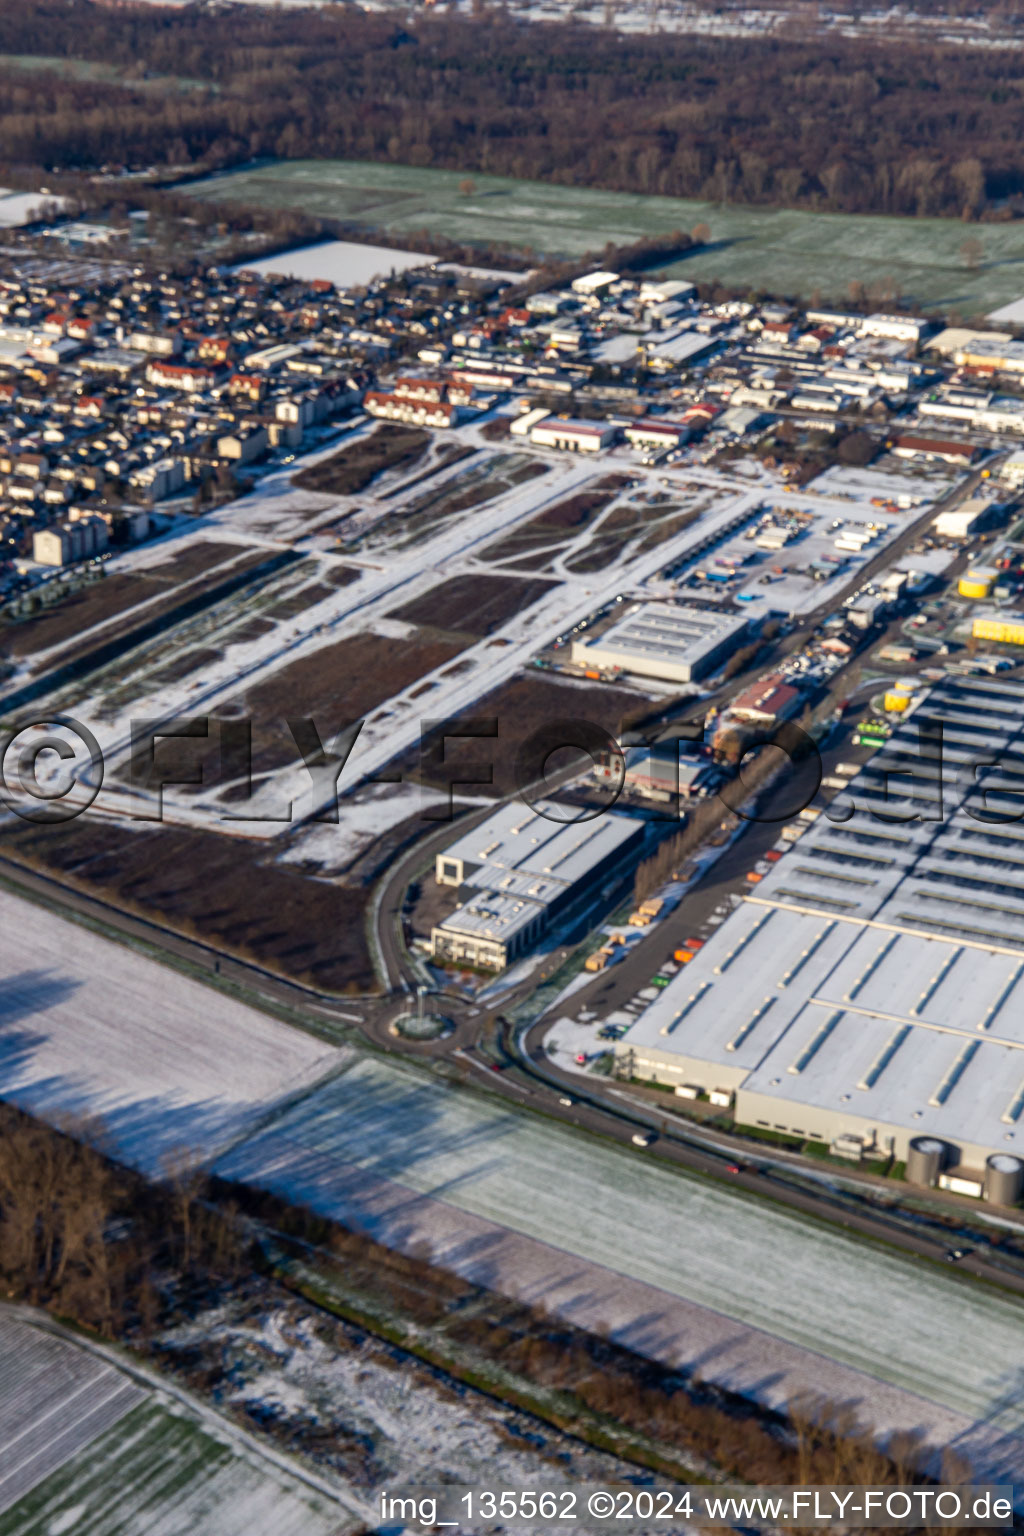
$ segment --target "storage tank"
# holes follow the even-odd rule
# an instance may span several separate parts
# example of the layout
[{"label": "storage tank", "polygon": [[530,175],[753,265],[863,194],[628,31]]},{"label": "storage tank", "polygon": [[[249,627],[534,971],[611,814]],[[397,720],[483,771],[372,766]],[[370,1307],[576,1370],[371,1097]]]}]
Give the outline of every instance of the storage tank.
[{"label": "storage tank", "polygon": [[1024,1191],[1024,1160],[1014,1155],[1002,1153],[992,1155],[987,1159],[984,1182],[984,1198],[992,1203],[1007,1206],[1016,1204]]},{"label": "storage tank", "polygon": [[911,701],[911,694],[907,690],[897,687],[885,692],[883,703],[885,711],[891,713],[902,713],[906,711]]},{"label": "storage tank", "polygon": [[996,577],[996,571],[982,568],[970,570],[960,578],[958,586],[959,595],[971,599],[984,599],[990,596]]},{"label": "storage tank", "polygon": [[909,1144],[906,1166],[907,1182],[932,1187],[936,1184],[945,1159],[946,1147],[942,1141],[932,1137],[920,1136],[912,1139]]}]

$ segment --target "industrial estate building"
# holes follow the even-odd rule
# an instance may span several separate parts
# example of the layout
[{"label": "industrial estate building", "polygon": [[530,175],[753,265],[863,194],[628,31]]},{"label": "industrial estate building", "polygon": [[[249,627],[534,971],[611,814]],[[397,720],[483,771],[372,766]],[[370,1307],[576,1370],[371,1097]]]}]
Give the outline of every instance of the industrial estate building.
[{"label": "industrial estate building", "polygon": [[570,808],[545,802],[531,808],[518,801],[504,806],[436,858],[435,875],[438,884],[458,887],[462,898],[458,909],[432,930],[431,950],[434,959],[497,972],[528,951],[556,919],[599,894],[602,880],[614,874],[638,848],[644,836],[644,823],[623,815],[607,814],[585,821],[566,821]]},{"label": "industrial estate building", "polygon": [[976,616],[972,623],[972,636],[976,639],[984,639],[1007,644],[1024,645],[1024,615],[1020,611],[1005,610],[990,610],[987,614]]},{"label": "industrial estate building", "polygon": [[686,605],[655,602],[635,605],[602,636],[592,641],[573,641],[570,659],[590,671],[627,673],[666,681],[689,683],[715,670],[737,647],[749,631],[749,621],[740,614]]},{"label": "industrial estate building", "polygon": [[596,452],[612,444],[618,436],[620,429],[614,424],[601,421],[578,420],[552,416],[548,416],[530,429],[530,439],[535,445],[579,452]]},{"label": "industrial estate building", "polygon": [[1005,517],[1006,505],[989,497],[971,497],[957,507],[939,512],[934,521],[933,532],[940,537],[967,539],[980,532],[998,525]]},{"label": "industrial estate building", "polygon": [[732,1099],[739,1122],[830,1144],[835,1150],[907,1160],[909,1175],[994,1199],[1016,1198],[1024,1186],[1024,879],[1024,842],[1020,792],[1024,784],[1024,684],[964,677],[939,684],[656,1000],[616,1048],[620,1068],[631,1076],[673,1084],[691,1098],[698,1089]]}]

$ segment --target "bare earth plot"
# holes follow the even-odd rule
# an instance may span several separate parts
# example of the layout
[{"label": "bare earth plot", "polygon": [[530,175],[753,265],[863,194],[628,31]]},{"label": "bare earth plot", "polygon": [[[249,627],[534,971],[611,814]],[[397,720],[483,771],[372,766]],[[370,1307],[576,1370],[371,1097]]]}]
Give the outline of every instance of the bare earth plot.
[{"label": "bare earth plot", "polygon": [[207,940],[271,971],[325,991],[363,994],[376,988],[363,920],[366,898],[363,889],[304,877],[300,870],[273,859],[266,841],[219,833],[216,819],[211,826],[123,825],[111,819],[86,815],[65,826],[39,827],[23,823],[0,842],[4,854],[31,867],[41,867],[67,883],[172,931]]},{"label": "bare earth plot", "polygon": [[430,434],[424,430],[385,423],[369,434],[355,438],[327,457],[322,457],[314,464],[293,475],[293,483],[301,489],[334,496],[357,494],[368,486],[375,476],[385,470],[409,468],[420,459],[430,443]]},{"label": "bare earth plot", "polygon": [[[581,719],[605,729],[619,740],[623,727],[652,712],[651,699],[629,689],[591,683],[583,684],[529,668],[479,699],[465,714],[497,720],[498,738],[492,742],[457,740],[457,726],[450,729],[450,739],[445,742],[445,760],[451,777],[462,764],[493,763],[493,783],[478,783],[479,774],[466,771],[466,781],[474,795],[506,795],[517,789],[514,768],[517,751],[539,727]],[[419,776],[421,759],[419,749],[397,760],[394,766],[407,780]]]},{"label": "bare earth plot", "polygon": [[633,1151],[603,1145],[392,1065],[360,1061],[220,1161],[218,1173],[281,1193],[409,1252],[419,1243],[456,1272],[591,1327],[606,1326],[617,1340],[667,1362],[699,1368],[703,1376],[778,1406],[805,1390],[853,1405],[866,1423],[881,1431],[898,1426],[920,1428],[936,1446],[953,1442],[988,1471],[1024,1469],[1024,1425],[1017,1366],[1024,1309],[1020,1303],[734,1193],[658,1166]]},{"label": "bare earth plot", "polygon": [[260,772],[296,761],[296,744],[284,722],[296,712],[320,722],[320,732],[332,732],[359,720],[381,707],[389,698],[459,654],[464,645],[457,641],[432,640],[414,629],[404,638],[358,633],[291,663],[244,693],[244,709],[253,722],[254,737],[260,744],[253,758],[254,771]]},{"label": "bare earth plot", "polygon": [[52,1122],[65,1117],[100,1117],[112,1154],[151,1173],[159,1173],[166,1157],[187,1154],[207,1158],[268,1115],[281,1100],[317,1081],[343,1058],[314,1037],[268,1017],[151,960],[4,892],[0,894],[0,1096]]},{"label": "bare earth plot", "polygon": [[234,1536],[337,1536],[360,1525],[348,1506],[306,1482],[217,1419],[146,1388],[67,1337],[59,1337],[16,1316],[0,1317],[0,1342],[10,1368],[0,1374],[0,1422],[12,1432],[0,1447],[0,1536]]},{"label": "bare earth plot", "polygon": [[529,607],[549,590],[551,583],[545,579],[529,580],[481,575],[456,576],[391,612],[389,616],[410,623],[430,625],[435,628],[464,632],[482,637],[501,627],[507,620]]},{"label": "bare earth plot", "polygon": [[253,550],[223,541],[199,539],[166,553],[165,558],[149,564],[123,570],[85,586],[38,616],[0,626],[0,651],[19,659],[50,652],[49,661],[58,665],[64,658],[59,651],[73,641],[76,653],[93,642],[100,644],[120,635],[217,584],[229,574],[239,573],[267,559],[267,550]]},{"label": "bare earth plot", "polygon": [[296,207],[316,214],[358,222],[368,229],[409,233],[424,230],[458,241],[501,244],[551,255],[575,256],[600,251],[609,239],[618,244],[707,222],[713,236],[708,244],[668,269],[673,275],[807,296],[816,290],[834,302],[846,296],[850,282],[889,283],[903,298],[933,308],[955,308],[966,316],[982,314],[1024,296],[1024,225],[988,225],[978,232],[984,252],[976,270],[967,270],[961,251],[966,233],[960,221],[829,214],[716,204],[488,176],[472,171],[473,193],[459,192],[468,172],[340,160],[282,162],[218,175],[177,189],[193,195],[272,207]]}]

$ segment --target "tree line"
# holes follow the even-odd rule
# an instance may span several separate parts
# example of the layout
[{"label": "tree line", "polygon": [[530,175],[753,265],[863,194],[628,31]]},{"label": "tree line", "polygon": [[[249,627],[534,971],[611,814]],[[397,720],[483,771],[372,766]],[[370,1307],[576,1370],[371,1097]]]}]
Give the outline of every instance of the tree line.
[{"label": "tree line", "polygon": [[0,55],[31,53],[45,36],[49,53],[68,60],[103,61],[118,77],[97,78],[72,71],[0,70],[0,133],[7,161],[87,170],[103,164],[223,167],[259,157],[347,157],[692,198],[842,211],[976,218],[1008,213],[1007,200],[1024,193],[1018,143],[1024,88],[1024,58],[1015,50],[966,49],[930,42],[800,34],[771,38],[634,36],[568,23],[521,24],[496,9],[468,19],[432,12],[407,20],[342,6],[280,12],[270,7],[107,9],[79,0],[0,4]]},{"label": "tree line", "polygon": [[162,1181],[151,1184],[107,1156],[105,1130],[99,1121],[69,1118],[59,1130],[5,1103],[0,1103],[0,1281],[7,1296],[48,1308],[109,1338],[137,1332],[147,1335],[195,1289],[204,1294],[217,1285],[237,1279],[248,1266],[251,1246],[230,1200],[218,1205],[207,1199],[207,1179],[186,1149],[168,1157]]}]

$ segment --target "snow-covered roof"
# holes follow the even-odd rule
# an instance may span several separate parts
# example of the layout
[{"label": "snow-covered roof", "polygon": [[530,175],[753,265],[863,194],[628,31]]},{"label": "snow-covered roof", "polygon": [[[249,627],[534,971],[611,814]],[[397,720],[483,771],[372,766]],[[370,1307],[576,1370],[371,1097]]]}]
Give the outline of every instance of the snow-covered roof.
[{"label": "snow-covered roof", "polygon": [[[1016,820],[1024,758],[1024,685],[1010,680],[950,679],[936,688],[749,896],[655,1000],[630,1032],[629,1049],[669,1054],[724,1071],[747,1093],[936,1136],[964,1147],[1013,1150],[1024,1144],[1024,828]],[[941,726],[942,760],[935,755]]]}]

